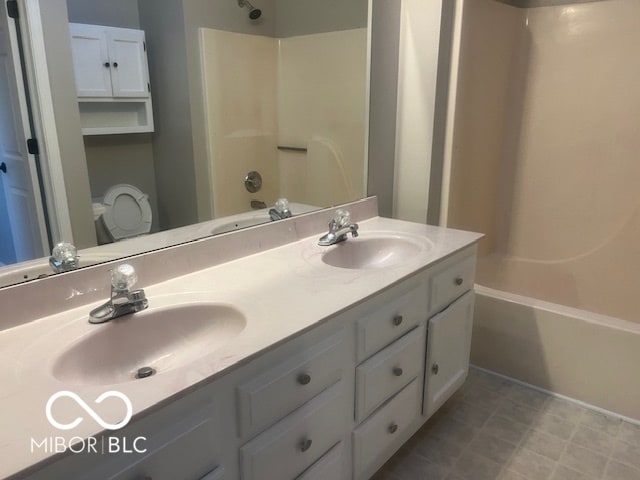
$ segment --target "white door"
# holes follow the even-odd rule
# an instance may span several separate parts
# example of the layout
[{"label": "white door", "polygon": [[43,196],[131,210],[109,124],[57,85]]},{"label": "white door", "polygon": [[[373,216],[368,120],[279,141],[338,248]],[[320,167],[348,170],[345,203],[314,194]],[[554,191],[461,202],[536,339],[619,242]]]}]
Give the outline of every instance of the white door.
[{"label": "white door", "polygon": [[77,92],[79,97],[112,97],[111,72],[112,67],[109,57],[106,35],[103,28],[90,25],[70,23],[71,43]]},{"label": "white door", "polygon": [[17,49],[16,29],[3,7],[0,17],[0,166],[4,166],[0,172],[0,180],[3,184],[8,221],[0,226],[5,232],[10,231],[13,240],[14,258],[19,262],[43,256],[48,247],[44,218],[34,157],[27,152],[25,132],[29,131],[25,92]]},{"label": "white door", "polygon": [[468,370],[473,320],[474,298],[474,293],[472,289],[457,300],[446,309],[428,320],[427,347],[427,355],[425,371],[425,389],[423,414],[428,418],[464,383]]},{"label": "white door", "polygon": [[111,66],[111,74],[113,93],[113,97],[146,97],[150,95],[148,87],[148,69],[145,48],[145,39],[143,31],[127,29],[111,28],[107,30],[108,49]]}]

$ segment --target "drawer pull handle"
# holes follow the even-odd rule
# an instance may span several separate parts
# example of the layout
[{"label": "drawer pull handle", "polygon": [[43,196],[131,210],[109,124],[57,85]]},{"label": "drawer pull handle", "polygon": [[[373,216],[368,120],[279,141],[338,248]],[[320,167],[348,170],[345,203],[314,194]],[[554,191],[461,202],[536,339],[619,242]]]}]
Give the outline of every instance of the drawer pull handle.
[{"label": "drawer pull handle", "polygon": [[388,432],[391,434],[393,434],[397,431],[398,427],[398,426],[395,422],[388,427]]},{"label": "drawer pull handle", "polygon": [[301,385],[306,385],[310,383],[311,379],[310,375],[306,374],[300,374],[298,378],[298,383]]},{"label": "drawer pull handle", "polygon": [[432,366],[431,370],[434,375],[437,375],[439,371],[439,365],[436,363],[435,362]]},{"label": "drawer pull handle", "polygon": [[456,277],[455,282],[455,283],[457,286],[461,286],[463,283],[463,278],[461,277]]},{"label": "drawer pull handle", "polygon": [[403,316],[401,315],[395,315],[393,318],[393,325],[395,326],[399,326],[402,324],[403,320]]},{"label": "drawer pull handle", "polygon": [[310,448],[312,444],[312,440],[310,439],[304,439],[300,444],[300,448],[301,452],[306,452]]},{"label": "drawer pull handle", "polygon": [[400,367],[394,367],[393,370],[393,374],[398,377],[402,376],[403,374],[403,369]]}]

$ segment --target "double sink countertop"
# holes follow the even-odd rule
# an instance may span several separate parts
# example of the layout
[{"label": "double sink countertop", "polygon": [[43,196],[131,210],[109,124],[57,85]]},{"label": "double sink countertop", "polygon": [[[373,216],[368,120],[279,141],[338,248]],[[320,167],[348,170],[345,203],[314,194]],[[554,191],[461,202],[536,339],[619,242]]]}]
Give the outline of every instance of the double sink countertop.
[{"label": "double sink countertop", "polygon": [[[145,288],[150,307],[143,312],[99,325],[88,324],[88,312],[107,298],[46,316],[0,331],[0,412],[0,479],[55,460],[54,455],[38,449],[32,452],[31,439],[41,440],[48,437],[87,438],[104,431],[71,401],[56,402],[56,417],[60,423],[69,423],[81,415],[88,418],[71,430],[58,430],[49,421],[45,412],[47,401],[58,391],[71,391],[98,410],[103,421],[116,424],[123,419],[122,402],[105,400],[99,407],[94,400],[107,391],[120,391],[131,400],[134,417],[151,412],[164,401],[225,375],[264,352],[333,318],[338,314],[436,262],[478,241],[483,235],[372,216],[367,219],[357,218],[360,236],[335,246],[319,247],[317,241],[322,232],[279,246],[154,284],[140,283],[133,288]],[[351,269],[327,264],[327,252],[346,247],[353,249],[367,243],[375,262],[371,264],[362,259]],[[132,378],[137,362],[148,361],[157,349],[157,374],[139,381]],[[400,258],[393,258],[391,247],[396,242],[409,248]],[[109,285],[103,269],[97,269],[93,282]],[[325,225],[332,212],[309,213]],[[263,227],[255,227],[232,235],[260,235]],[[140,348],[121,339],[140,336]],[[220,322],[209,325],[207,315],[220,316]],[[38,299],[22,298],[25,310]],[[156,255],[161,260],[162,251],[145,254],[139,258]],[[141,271],[135,256],[127,261]],[[189,245],[182,245],[182,254],[189,256]],[[286,220],[278,227],[271,224],[270,228],[289,228]],[[216,238],[211,238],[209,248],[216,249]],[[203,340],[202,336],[216,340],[213,344]],[[334,256],[333,262],[340,262],[343,255]],[[66,281],[74,281],[71,274]]]}]

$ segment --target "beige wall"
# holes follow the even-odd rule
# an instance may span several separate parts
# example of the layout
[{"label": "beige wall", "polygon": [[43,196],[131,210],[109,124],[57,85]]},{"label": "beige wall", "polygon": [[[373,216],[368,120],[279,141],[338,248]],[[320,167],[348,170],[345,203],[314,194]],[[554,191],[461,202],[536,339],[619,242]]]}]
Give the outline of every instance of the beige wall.
[{"label": "beige wall", "polygon": [[[277,40],[269,37],[234,33],[210,29],[201,29],[201,34],[206,116],[208,157],[210,161],[210,180],[214,197],[215,217],[226,216],[250,210],[250,199],[258,199],[271,206],[277,198],[279,186],[276,151],[277,123],[276,107],[277,55]],[[262,189],[253,195],[245,189],[243,181],[246,174],[253,169],[261,173],[263,182]]]},{"label": "beige wall", "polygon": [[[294,202],[323,206],[346,202],[363,197],[365,136],[366,28],[278,39],[202,28],[202,42],[208,154],[215,216],[229,215],[248,210],[252,198],[272,205],[278,197],[283,196]],[[262,189],[254,194],[247,193],[243,184],[244,175],[253,170],[259,171],[263,179]],[[277,152],[276,145],[308,148],[307,152]]]},{"label": "beige wall", "polygon": [[640,315],[634,305],[637,283],[634,273],[640,269],[640,202],[638,194],[640,167],[636,153],[640,150],[640,91],[636,85],[640,74],[640,58],[635,49],[640,43],[640,3],[633,0],[619,0],[520,10],[491,0],[465,1],[459,88],[454,139],[449,225],[486,232],[479,272],[479,281],[493,287],[586,310],[640,322]]},{"label": "beige wall", "polygon": [[307,153],[279,152],[278,156],[281,178],[280,195],[296,202],[320,206],[327,206],[355,200],[363,196],[365,152],[366,67],[367,29],[356,29],[286,38],[279,40],[278,75],[278,126],[278,145],[309,148]]}]

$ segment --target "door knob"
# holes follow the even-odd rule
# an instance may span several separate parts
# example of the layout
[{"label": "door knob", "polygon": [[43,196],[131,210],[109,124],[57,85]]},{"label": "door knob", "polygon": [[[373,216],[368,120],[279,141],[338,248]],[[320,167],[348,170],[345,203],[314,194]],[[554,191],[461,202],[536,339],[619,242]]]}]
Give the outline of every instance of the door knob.
[{"label": "door knob", "polygon": [[5,162],[2,162],[0,165],[0,171],[1,171],[6,174],[7,172],[7,167]]}]

